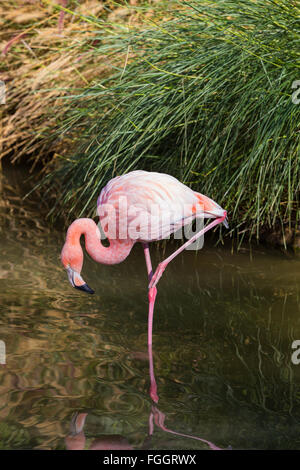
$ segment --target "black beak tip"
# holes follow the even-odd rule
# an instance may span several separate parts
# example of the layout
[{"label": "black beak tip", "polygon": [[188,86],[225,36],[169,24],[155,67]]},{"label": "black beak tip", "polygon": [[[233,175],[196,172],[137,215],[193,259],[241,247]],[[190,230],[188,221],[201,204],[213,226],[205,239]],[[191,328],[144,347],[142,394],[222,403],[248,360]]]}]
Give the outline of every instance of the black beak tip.
[{"label": "black beak tip", "polygon": [[79,290],[83,291],[90,294],[94,294],[94,290],[92,289],[85,283],[86,284],[80,285],[82,286],[77,286],[75,285],[74,287]]}]

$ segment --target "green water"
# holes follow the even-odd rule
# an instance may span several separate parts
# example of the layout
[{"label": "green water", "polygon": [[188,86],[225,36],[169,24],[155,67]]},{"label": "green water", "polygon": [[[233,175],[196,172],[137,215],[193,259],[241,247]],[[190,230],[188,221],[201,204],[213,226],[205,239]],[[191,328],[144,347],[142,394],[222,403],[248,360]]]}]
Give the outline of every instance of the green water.
[{"label": "green water", "polygon": [[[300,366],[292,363],[292,342],[300,338],[299,292],[300,278],[300,260],[291,255],[267,249],[247,246],[233,255],[229,247],[206,245],[198,253],[186,251],[168,267],[159,284],[154,321],[153,356],[159,399],[155,409],[149,395],[149,376],[147,346],[147,279],[142,247],[136,246],[126,261],[116,266],[97,265],[86,256],[84,267],[84,278],[97,292],[92,297],[71,288],[58,258],[64,239],[64,229],[52,228],[43,217],[38,202],[22,202],[23,181],[22,172],[6,171],[2,182],[0,243],[1,249],[0,272],[1,283],[0,322],[0,340],[6,344],[6,364],[0,365],[0,449],[63,449],[77,445],[81,448],[108,446],[155,449],[209,449],[208,443],[170,433],[155,424],[153,431],[149,433],[149,418],[164,414],[164,425],[170,430],[204,439],[221,448],[246,449],[300,449]],[[77,413],[87,415],[83,429],[76,437],[73,423]],[[152,245],[153,262],[157,263],[164,255]]]}]

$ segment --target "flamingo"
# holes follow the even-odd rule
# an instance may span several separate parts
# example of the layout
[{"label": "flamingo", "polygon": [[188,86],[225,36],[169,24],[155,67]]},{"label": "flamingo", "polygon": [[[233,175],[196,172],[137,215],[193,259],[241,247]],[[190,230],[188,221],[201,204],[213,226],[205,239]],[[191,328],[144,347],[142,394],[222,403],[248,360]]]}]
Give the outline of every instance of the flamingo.
[{"label": "flamingo", "polygon": [[[170,175],[161,173],[137,170],[114,178],[103,188],[97,202],[97,211],[101,225],[101,229],[109,241],[109,246],[104,246],[101,242],[101,233],[95,222],[89,218],[78,218],[68,228],[66,240],[61,253],[61,261],[67,272],[70,283],[75,288],[91,294],[95,293],[82,278],[81,273],[83,262],[83,253],[80,243],[81,234],[85,235],[85,248],[89,255],[97,262],[111,265],[120,263],[125,260],[136,242],[141,242],[143,246],[149,282],[148,289],[149,308],[148,313],[148,346],[152,344],[152,331],[154,306],[157,293],[157,284],[167,266],[176,256],[215,226],[222,223],[228,228],[227,217],[227,212],[211,199],[204,195],[194,191]],[[194,219],[214,218],[215,219],[193,236],[171,255],[159,264],[155,272],[153,273],[149,247],[149,242],[160,240],[168,237],[179,229],[191,224]]]}]

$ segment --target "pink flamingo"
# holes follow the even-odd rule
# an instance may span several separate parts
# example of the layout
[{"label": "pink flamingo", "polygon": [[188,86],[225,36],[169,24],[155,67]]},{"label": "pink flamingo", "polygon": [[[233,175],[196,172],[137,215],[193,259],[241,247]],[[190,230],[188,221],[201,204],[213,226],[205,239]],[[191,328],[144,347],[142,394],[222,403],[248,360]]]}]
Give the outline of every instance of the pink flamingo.
[{"label": "pink flamingo", "polygon": [[[211,199],[192,190],[170,175],[159,173],[138,170],[112,179],[102,190],[97,202],[97,210],[103,231],[109,242],[109,246],[104,246],[101,242],[101,234],[95,222],[88,218],[81,218],[74,221],[68,229],[66,239],[61,255],[63,265],[67,271],[71,285],[76,288],[92,294],[95,293],[86,283],[80,275],[83,263],[83,253],[80,243],[80,237],[84,233],[86,250],[95,261],[104,264],[117,264],[124,261],[137,241],[143,244],[149,281],[148,292],[149,305],[148,324],[148,345],[152,345],[152,329],[154,305],[157,293],[156,286],[168,263],[210,229],[222,222],[227,228],[227,212]],[[194,219],[211,218],[215,219],[192,237],[171,255],[159,264],[154,274],[153,273],[148,243],[166,238],[180,228],[190,224]]]}]

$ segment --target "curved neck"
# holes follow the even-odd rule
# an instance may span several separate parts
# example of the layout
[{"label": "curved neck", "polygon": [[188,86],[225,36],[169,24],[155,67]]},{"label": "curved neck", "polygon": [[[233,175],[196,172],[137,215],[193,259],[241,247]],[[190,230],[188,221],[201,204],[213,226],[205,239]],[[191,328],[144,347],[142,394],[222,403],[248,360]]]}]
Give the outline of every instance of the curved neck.
[{"label": "curved neck", "polygon": [[72,245],[80,245],[80,238],[83,233],[85,237],[85,246],[88,253],[96,262],[104,264],[117,264],[122,262],[129,254],[135,242],[136,241],[130,239],[122,240],[117,239],[113,240],[109,239],[110,245],[106,248],[101,242],[101,237],[100,232],[96,224],[92,219],[86,218],[79,219],[76,219],[69,227],[67,234],[66,242]]}]

